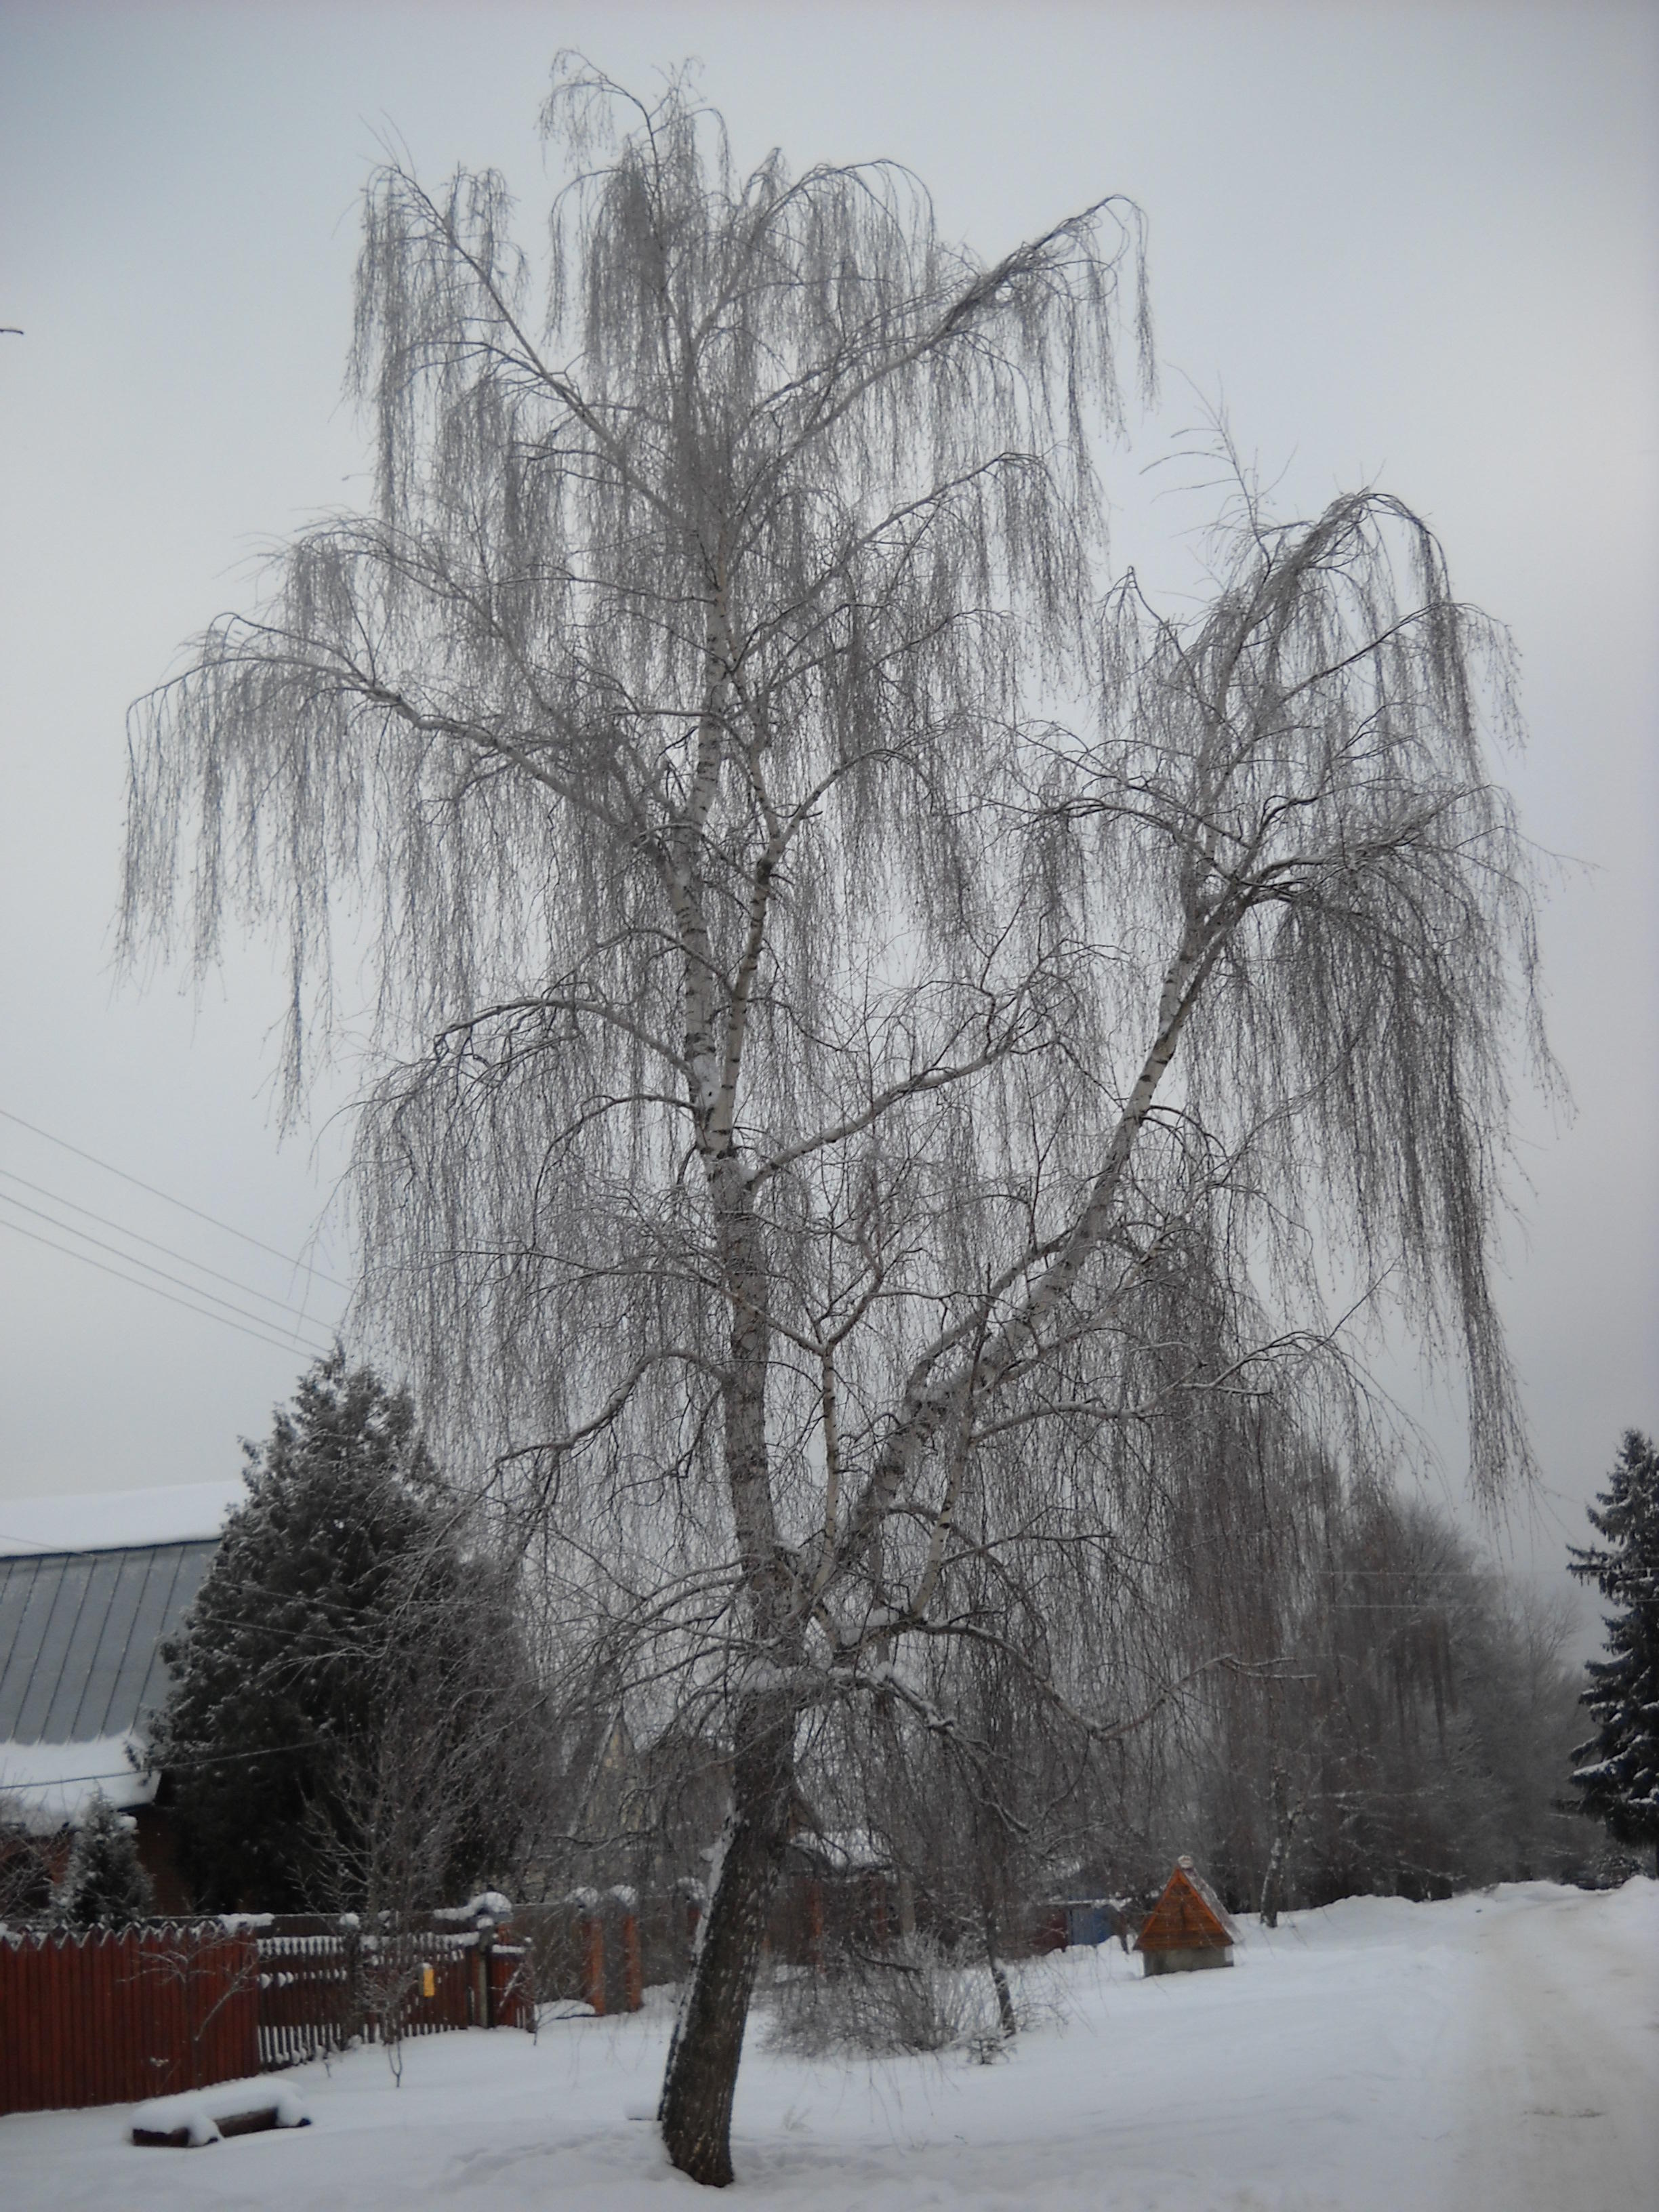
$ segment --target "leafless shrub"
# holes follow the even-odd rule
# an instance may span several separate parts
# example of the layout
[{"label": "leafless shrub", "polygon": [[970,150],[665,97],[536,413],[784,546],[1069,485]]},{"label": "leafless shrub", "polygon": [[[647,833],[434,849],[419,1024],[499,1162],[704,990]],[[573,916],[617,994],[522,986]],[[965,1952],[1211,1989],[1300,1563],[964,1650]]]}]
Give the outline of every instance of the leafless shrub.
[{"label": "leafless shrub", "polygon": [[831,1950],[822,1970],[790,1968],[773,1984],[769,2039],[775,2046],[796,2055],[811,2057],[843,2051],[874,2056],[933,2052],[965,2045],[996,2028],[995,2006],[988,1982],[967,1972],[934,1938],[912,1934],[879,1950],[848,1944]]}]

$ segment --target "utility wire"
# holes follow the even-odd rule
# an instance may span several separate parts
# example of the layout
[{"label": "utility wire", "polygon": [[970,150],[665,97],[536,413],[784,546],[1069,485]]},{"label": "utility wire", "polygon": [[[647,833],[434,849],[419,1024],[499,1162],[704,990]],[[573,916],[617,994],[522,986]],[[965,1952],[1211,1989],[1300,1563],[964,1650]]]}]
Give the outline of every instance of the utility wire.
[{"label": "utility wire", "polygon": [[57,1146],[69,1152],[269,1255],[284,1261],[287,1265],[314,1274],[318,1279],[345,1291],[350,1286],[283,1252],[108,1163],[0,1106],[0,1117]]},{"label": "utility wire", "polygon": [[[130,1265],[237,1316],[271,1329],[279,1329],[282,1323],[236,1304],[210,1290],[180,1278],[83,1231],[58,1220],[53,1216],[5,1193],[0,1193],[0,1205],[10,1206],[121,1260]],[[289,1307],[286,1310],[307,1327],[317,1328],[320,1325]]]},{"label": "utility wire", "polygon": [[[283,1754],[319,1747],[327,1740],[323,1738],[314,1738],[289,1746],[265,1747],[249,1751],[209,1755],[189,1760],[165,1762],[160,1772],[191,1771],[201,1767]],[[27,1781],[0,1781],[0,1790],[25,1790],[40,1793],[79,1783],[130,1779],[155,1770],[130,1766],[123,1769]]]},{"label": "utility wire", "polygon": [[[328,1349],[265,1333],[277,1326],[256,1315],[253,1319],[264,1324],[259,1328],[246,1328],[241,1322],[228,1318],[228,1312],[216,1312],[207,1307],[195,1305],[156,1285],[125,1273],[91,1255],[62,1245],[17,1223],[0,1218],[0,1226],[80,1261],[133,1286],[142,1288],[202,1318],[210,1319],[274,1348],[291,1352],[297,1349],[319,1357]],[[210,1293],[198,1291],[198,1296],[210,1297]]]},{"label": "utility wire", "polygon": [[[124,1237],[152,1249],[198,1273],[204,1274],[266,1304],[273,1305],[301,1322],[311,1324],[315,1317],[290,1301],[258,1289],[129,1228],[118,1222],[2,1167],[0,1176],[49,1200],[52,1204],[85,1216]],[[0,1192],[0,1201],[18,1206],[71,1234],[95,1242],[85,1233]],[[135,1260],[135,1263],[143,1266],[149,1264]]]}]

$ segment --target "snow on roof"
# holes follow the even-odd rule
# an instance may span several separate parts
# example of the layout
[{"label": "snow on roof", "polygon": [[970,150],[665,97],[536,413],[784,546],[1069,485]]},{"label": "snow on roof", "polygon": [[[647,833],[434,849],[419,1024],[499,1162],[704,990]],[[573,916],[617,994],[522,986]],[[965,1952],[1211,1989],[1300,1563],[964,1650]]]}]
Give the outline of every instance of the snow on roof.
[{"label": "snow on roof", "polygon": [[216,1539],[228,1512],[248,1495],[240,1475],[209,1482],[131,1490],[0,1500],[0,1558],[64,1551],[91,1551]]},{"label": "snow on roof", "polygon": [[891,1865],[891,1855],[866,1828],[859,1827],[835,1832],[798,1832],[790,1839],[794,1847],[823,1862],[826,1872],[842,1874],[884,1870]]},{"label": "snow on roof", "polygon": [[1143,1925],[1135,1946],[1138,1951],[1230,1948],[1241,1939],[1238,1928],[1188,1856],[1180,1858],[1162,1894]]},{"label": "snow on roof", "polygon": [[[99,1790],[119,1806],[149,1801],[155,1787],[140,1782],[127,1755],[129,1746],[142,1746],[151,1716],[166,1697],[169,1680],[160,1647],[179,1627],[217,1550],[217,1536],[195,1540],[31,1551],[0,1558],[0,1819],[52,1826],[80,1820]],[[187,1522],[150,1515],[150,1526],[202,1525],[200,1510]],[[118,1533],[134,1533],[131,1520]]]},{"label": "snow on roof", "polygon": [[130,1732],[87,1741],[27,1744],[0,1741],[0,1821],[46,1834],[82,1822],[99,1793],[117,1807],[126,1810],[154,1801],[160,1777],[137,1771],[128,1755],[129,1747],[140,1749],[139,1740]]}]

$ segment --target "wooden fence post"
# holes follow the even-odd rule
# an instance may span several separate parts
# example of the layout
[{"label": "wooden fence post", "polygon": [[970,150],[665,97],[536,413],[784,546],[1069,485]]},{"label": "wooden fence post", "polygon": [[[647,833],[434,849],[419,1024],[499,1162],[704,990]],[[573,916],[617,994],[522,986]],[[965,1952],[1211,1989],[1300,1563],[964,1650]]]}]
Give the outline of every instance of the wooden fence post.
[{"label": "wooden fence post", "polygon": [[473,1985],[475,1995],[473,2014],[475,2025],[491,2029],[496,2025],[491,1962],[495,1935],[495,1923],[488,1916],[480,1916],[477,1924],[473,1965]]},{"label": "wooden fence post", "polygon": [[339,1931],[343,1943],[343,1980],[341,1985],[342,2010],[339,2023],[342,2049],[354,2039],[367,2039],[367,2008],[361,1924],[358,1916],[351,1912],[340,1917]]},{"label": "wooden fence post", "polygon": [[600,1917],[596,1913],[584,1916],[580,1924],[582,1951],[583,1996],[596,2015],[603,2016],[605,2012],[605,1954],[604,1923]]},{"label": "wooden fence post", "polygon": [[623,1957],[623,2002],[626,2009],[635,2012],[641,2008],[643,1999],[643,1974],[639,1921],[636,1911],[624,1911],[620,1923]]}]

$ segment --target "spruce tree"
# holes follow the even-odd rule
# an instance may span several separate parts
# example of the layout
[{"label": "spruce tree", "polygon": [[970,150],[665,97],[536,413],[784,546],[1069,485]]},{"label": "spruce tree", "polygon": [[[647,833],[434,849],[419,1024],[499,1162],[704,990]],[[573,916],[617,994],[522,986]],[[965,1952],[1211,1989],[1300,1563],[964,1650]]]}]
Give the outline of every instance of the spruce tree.
[{"label": "spruce tree", "polygon": [[1651,1439],[1633,1430],[1626,1431],[1607,1489],[1587,1511],[1592,1526],[1607,1541],[1606,1548],[1572,1548],[1569,1571],[1582,1580],[1593,1580],[1617,1609],[1605,1618],[1609,1659],[1587,1662],[1590,1685],[1580,1699],[1596,1720],[1596,1735],[1573,1753],[1579,1812],[1602,1822],[1612,1838],[1630,1847],[1653,1847],[1659,1871],[1659,1454]]},{"label": "spruce tree", "polygon": [[151,1760],[165,1772],[182,1869],[200,1906],[283,1911],[397,1907],[453,1901],[480,1876],[502,1873],[524,1822],[525,1783],[536,1736],[537,1693],[506,1577],[459,1540],[459,1507],[422,1441],[410,1401],[336,1352],[307,1373],[263,1447],[246,1446],[248,1498],[228,1519],[219,1550],[179,1636],[162,1647],[175,1683],[152,1738]]},{"label": "spruce tree", "polygon": [[123,1928],[148,1916],[153,1905],[152,1887],[138,1856],[134,1819],[112,1804],[100,1791],[95,1795],[87,1818],[77,1830],[64,1874],[54,1899],[56,1918],[74,1928]]}]

